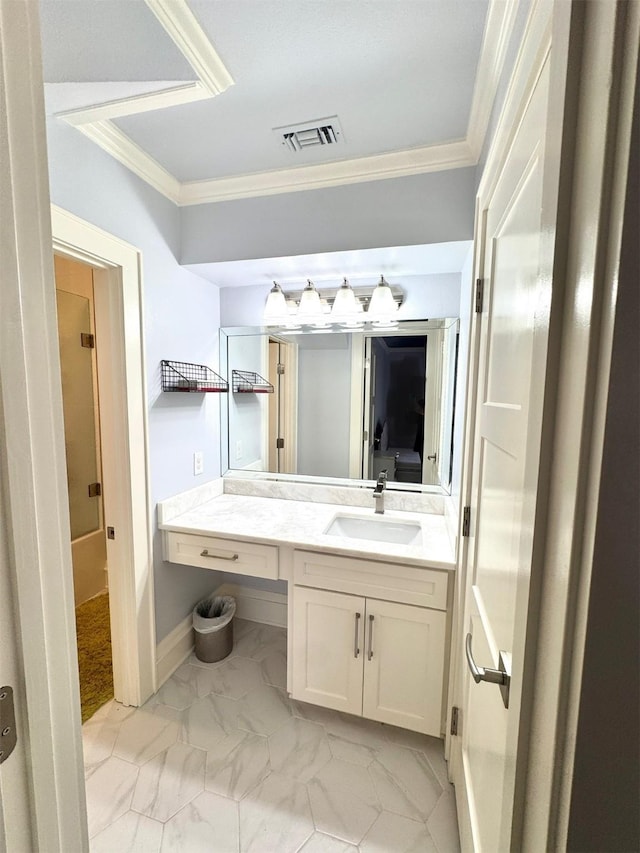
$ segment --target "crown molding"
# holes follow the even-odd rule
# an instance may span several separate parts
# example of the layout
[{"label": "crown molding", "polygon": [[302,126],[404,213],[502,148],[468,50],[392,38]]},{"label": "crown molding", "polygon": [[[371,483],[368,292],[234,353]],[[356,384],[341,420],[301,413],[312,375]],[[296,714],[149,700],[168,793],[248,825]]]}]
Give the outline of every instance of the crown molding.
[{"label": "crown molding", "polygon": [[179,202],[180,184],[178,180],[120,130],[111,121],[100,121],[77,126],[77,129],[152,187],[176,204]]},{"label": "crown molding", "polygon": [[145,0],[147,5],[195,71],[199,80],[212,97],[223,92],[234,83],[233,79],[220,58],[185,0]]},{"label": "crown molding", "polygon": [[185,0],[145,0],[147,5],[194,69],[199,81],[155,92],[58,114],[60,118],[75,127],[162,194],[178,205],[185,206],[297,192],[475,166],[483,146],[519,0],[490,0],[475,84],[466,139],[417,148],[346,160],[182,183],[112,123],[111,119],[191,102],[215,96],[233,84],[233,80]]},{"label": "crown molding", "polygon": [[198,80],[179,84],[170,88],[58,113],[57,117],[78,128],[87,124],[184,104],[214,97],[233,85],[234,81],[195,17],[187,5],[186,0],[145,0],[146,4],[193,69]]},{"label": "crown molding", "polygon": [[57,113],[56,117],[75,127],[134,114],[140,114],[150,111],[183,104],[212,97],[199,81],[140,95],[133,95],[129,97],[106,102],[96,105]]},{"label": "crown molding", "polygon": [[178,203],[183,206],[303,191],[414,175],[429,172],[472,166],[476,163],[465,139],[448,143],[329,163],[249,174],[210,180],[181,183]]},{"label": "crown molding", "polygon": [[476,76],[467,133],[467,141],[477,162],[480,156],[485,139],[497,90],[504,65],[507,49],[513,28],[519,1],[515,0],[508,2],[501,0],[490,0]]}]

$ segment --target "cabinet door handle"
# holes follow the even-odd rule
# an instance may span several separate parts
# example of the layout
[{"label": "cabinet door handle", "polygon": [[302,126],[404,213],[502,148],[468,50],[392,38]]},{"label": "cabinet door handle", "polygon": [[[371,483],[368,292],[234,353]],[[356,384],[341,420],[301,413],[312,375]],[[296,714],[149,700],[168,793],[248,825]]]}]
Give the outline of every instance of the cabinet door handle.
[{"label": "cabinet door handle", "polygon": [[209,553],[208,549],[203,549],[200,556],[205,557],[213,558],[222,560],[235,561],[239,560],[239,554],[234,554],[230,556],[219,555],[217,554]]},{"label": "cabinet door handle", "polygon": [[359,622],[361,618],[361,614],[357,611],[355,614],[355,626],[354,649],[354,658],[358,658],[360,651],[358,644],[359,634]]},{"label": "cabinet door handle", "polygon": [[369,639],[368,658],[369,662],[373,657],[373,628],[374,616],[372,613],[369,617]]}]

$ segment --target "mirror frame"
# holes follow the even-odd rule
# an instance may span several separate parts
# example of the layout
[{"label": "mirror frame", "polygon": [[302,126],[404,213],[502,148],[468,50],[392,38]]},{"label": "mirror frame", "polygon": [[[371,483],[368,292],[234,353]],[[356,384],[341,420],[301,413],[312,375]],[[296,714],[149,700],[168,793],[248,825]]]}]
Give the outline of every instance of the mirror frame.
[{"label": "mirror frame", "polygon": [[[320,329],[294,329],[270,326],[220,327],[220,351],[219,372],[229,383],[229,394],[232,394],[228,357],[228,338],[233,337],[268,335],[275,337],[313,334],[362,333],[377,337],[400,336],[412,336],[436,329],[448,329],[455,325],[458,334],[460,329],[460,319],[455,317],[400,321],[393,327],[376,327],[369,324],[356,329],[332,326]],[[221,475],[226,478],[276,482],[285,482],[371,489],[375,484],[375,480],[255,471],[229,468],[229,401],[227,395],[222,395],[220,410],[220,421]],[[451,495],[451,482],[448,486],[390,481],[387,485],[387,490],[442,495]],[[455,393],[451,430],[452,437],[455,429]],[[456,359],[456,374],[459,367]]]}]

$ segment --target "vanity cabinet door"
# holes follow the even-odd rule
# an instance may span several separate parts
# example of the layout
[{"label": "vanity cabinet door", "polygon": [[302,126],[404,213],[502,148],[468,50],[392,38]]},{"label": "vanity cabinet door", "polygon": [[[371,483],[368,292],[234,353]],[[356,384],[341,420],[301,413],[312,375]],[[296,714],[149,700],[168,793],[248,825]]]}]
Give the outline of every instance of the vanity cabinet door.
[{"label": "vanity cabinet door", "polygon": [[364,656],[364,671],[363,716],[371,719],[439,737],[441,732],[446,616],[444,612],[403,604],[367,599]]},{"label": "vanity cabinet door", "polygon": [[294,638],[293,659],[293,697],[299,700],[358,715],[362,714],[363,650],[363,624],[365,620],[365,599],[361,597],[296,586],[294,592],[293,634]]}]

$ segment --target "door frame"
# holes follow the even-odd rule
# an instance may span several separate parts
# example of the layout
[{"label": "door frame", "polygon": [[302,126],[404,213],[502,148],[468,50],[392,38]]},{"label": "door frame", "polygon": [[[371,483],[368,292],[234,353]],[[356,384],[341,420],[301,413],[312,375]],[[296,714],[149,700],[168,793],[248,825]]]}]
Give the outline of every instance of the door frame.
[{"label": "door frame", "polygon": [[[567,129],[552,143],[561,149],[557,227],[547,238],[558,243],[552,274],[557,282],[549,309],[550,325],[537,513],[533,535],[533,551],[511,849],[529,851],[566,848],[593,552],[616,297],[616,279],[623,219],[633,97],[637,86],[638,43],[640,39],[640,3],[627,4],[622,0],[593,0],[588,4],[539,1],[533,4],[496,134],[479,188],[476,204],[476,235],[484,229],[481,216],[510,143],[510,131],[534,81],[537,67],[553,36],[550,122],[567,121]],[[469,538],[463,538],[460,518],[446,742],[451,777],[455,784],[459,777],[459,738],[450,734],[451,706],[462,706],[462,623]],[[479,338],[478,318],[472,312],[461,505],[470,504]],[[483,264],[476,238],[473,267],[478,276]],[[561,105],[566,86],[566,106]]]},{"label": "door frame", "polygon": [[107,538],[107,563],[109,574],[111,632],[115,699],[126,705],[140,705],[156,690],[156,654],[149,488],[148,483],[148,435],[142,315],[142,293],[141,254],[136,248],[53,204],[51,212],[53,250],[57,254],[85,263],[93,268],[96,333],[99,344],[97,371],[100,394],[100,412],[105,532],[110,527],[114,529],[115,539]]}]

